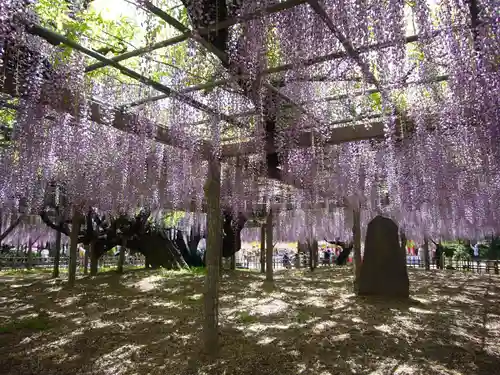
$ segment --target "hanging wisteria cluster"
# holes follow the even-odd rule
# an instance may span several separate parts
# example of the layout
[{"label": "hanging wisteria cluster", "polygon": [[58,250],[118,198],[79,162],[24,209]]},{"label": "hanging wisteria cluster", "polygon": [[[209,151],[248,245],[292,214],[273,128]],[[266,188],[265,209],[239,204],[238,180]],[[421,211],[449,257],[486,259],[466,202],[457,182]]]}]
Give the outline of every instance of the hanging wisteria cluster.
[{"label": "hanging wisteria cluster", "polygon": [[[200,212],[204,211],[204,185],[207,173],[207,152],[216,152],[222,159],[222,204],[225,209],[252,214],[274,210],[276,240],[285,241],[312,238],[351,238],[353,209],[361,208],[361,229],[378,213],[393,217],[410,238],[478,238],[500,232],[500,151],[498,145],[500,134],[500,33],[498,27],[498,5],[495,0],[481,1],[479,14],[471,11],[466,0],[418,1],[412,2],[365,0],[340,0],[313,1],[238,24],[228,29],[227,60],[217,63],[212,75],[227,82],[208,93],[194,88],[182,89],[187,72],[160,79],[162,84],[176,88],[185,97],[163,99],[132,108],[133,113],[124,115],[115,105],[144,99],[151,91],[86,80],[84,71],[90,59],[75,53],[70,61],[52,68],[48,79],[44,62],[53,60],[58,51],[39,38],[26,34],[15,18],[23,16],[21,1],[9,0],[0,4],[0,43],[28,47],[39,54],[17,79],[24,83],[11,145],[1,151],[0,203],[5,211],[18,210],[21,197],[32,213],[46,205],[50,185],[62,187],[72,208],[96,207],[104,213],[128,213],[146,205],[153,210],[172,209]],[[282,173],[281,184],[260,181],[267,173],[265,141],[271,126]],[[187,68],[197,69],[196,58],[206,46],[189,41]],[[247,2],[234,15],[244,16],[276,2]],[[70,112],[52,103],[59,94],[73,102]],[[145,56],[141,62],[141,74],[147,76],[156,68]],[[257,239],[260,230],[250,229],[243,235],[249,240]],[[229,144],[238,156],[224,154]],[[203,1],[194,2],[198,12],[203,11]],[[319,13],[314,3],[326,12],[327,19]],[[154,44],[148,32],[147,45]],[[161,135],[169,133],[169,142]]]},{"label": "hanging wisteria cluster", "polygon": [[[30,220],[25,220],[14,228],[2,241],[3,244],[9,244],[13,246],[24,245],[32,245],[33,247],[44,246],[48,243],[54,243],[56,240],[57,233],[53,230],[47,227],[47,225],[41,221],[40,217],[33,216],[28,219]],[[61,244],[65,245],[69,243],[69,239],[70,238],[63,234],[61,236]],[[3,218],[3,222],[8,223],[9,217],[5,215]],[[9,225],[6,225],[1,228],[3,234]]]}]

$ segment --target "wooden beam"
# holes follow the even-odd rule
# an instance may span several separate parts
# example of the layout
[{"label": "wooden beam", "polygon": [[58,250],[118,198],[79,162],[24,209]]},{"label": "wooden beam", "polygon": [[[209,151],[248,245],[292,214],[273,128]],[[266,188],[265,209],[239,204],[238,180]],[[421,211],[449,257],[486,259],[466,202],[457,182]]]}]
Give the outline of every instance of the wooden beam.
[{"label": "wooden beam", "polygon": [[[145,7],[149,11],[157,16],[184,34],[190,34],[190,37],[198,42],[221,61],[224,66],[229,67],[231,66],[240,68],[236,62],[230,62],[228,57],[224,51],[221,51],[214,45],[190,30],[185,26],[162,10],[154,5],[149,1],[143,1],[141,5]],[[268,83],[264,83],[264,86],[283,100],[290,106],[298,109],[302,113],[313,119],[317,123],[321,124],[323,123],[300,105],[296,103],[286,95],[282,93],[275,87]],[[230,78],[233,80],[243,76],[234,76]],[[237,71],[243,71],[243,69],[234,69]]]},{"label": "wooden beam", "polygon": [[[142,48],[113,57],[111,60],[118,62],[134,57],[162,48],[182,42],[192,37],[194,32],[200,35],[205,35],[213,31],[225,29],[242,22],[246,22],[260,17],[266,14],[270,14],[282,11],[302,4],[306,2],[306,0],[288,0],[243,15],[234,17],[221,22],[214,23],[206,28],[202,28],[184,33],[180,35],[167,40],[156,43],[150,46],[146,46]],[[87,67],[84,71],[89,72],[107,66],[108,64],[104,62],[98,62]]]},{"label": "wooden beam", "polygon": [[[337,51],[329,54],[323,55],[293,63],[285,64],[275,67],[268,68],[261,72],[262,76],[284,72],[295,69],[297,67],[307,67],[334,60],[348,58],[349,56],[346,51]],[[221,79],[198,85],[190,86],[179,92],[190,92],[208,89],[227,85],[232,81],[228,79]],[[394,39],[382,42],[373,43],[361,46],[354,50],[358,53],[368,52],[372,50],[387,48],[395,45],[399,41]],[[165,95],[157,95],[126,105],[131,107],[159,100],[164,99]],[[420,35],[412,35],[405,38],[404,43],[407,44],[419,41]],[[429,37],[434,37],[444,32],[444,30],[435,30]],[[469,26],[457,26],[452,29],[459,29]]]},{"label": "wooden beam", "polygon": [[[369,95],[380,92],[378,89],[373,88],[368,90],[357,90],[349,94],[342,94],[307,100],[297,102],[298,105],[303,105],[315,103],[319,103],[337,101],[350,98],[351,97]],[[432,78],[416,81],[409,81],[402,83],[397,86],[399,88],[408,87],[406,86],[443,82],[449,79],[449,75],[440,75]],[[362,117],[352,118],[353,117],[336,120],[323,125],[327,126],[331,126],[350,123],[359,120],[365,119],[368,117]],[[237,113],[231,116],[235,118],[250,117],[259,115],[258,111],[253,110]],[[199,120],[199,121],[187,123],[183,123],[182,125],[189,126],[194,126],[206,124],[210,122],[210,120]],[[283,107],[291,108],[292,105],[284,102]],[[380,117],[383,115],[382,114],[373,116]],[[388,89],[392,89],[389,85]]]},{"label": "wooden beam", "polygon": [[151,87],[173,98],[194,108],[216,117],[240,128],[246,127],[230,116],[224,114],[190,97],[180,93],[162,84],[140,74],[109,59],[97,52],[86,48],[75,42],[61,35],[51,31],[38,25],[28,25],[26,28],[27,32],[38,36],[55,45],[62,44],[66,45],[87,55],[95,58],[112,66],[131,78]]},{"label": "wooden beam", "polygon": [[[345,126],[331,129],[329,137],[322,140],[322,143],[333,145],[348,142],[358,141],[384,137],[384,123],[379,121],[377,122],[351,126]],[[247,155],[256,154],[260,148],[261,140],[256,139],[247,142],[227,144],[222,146],[222,155],[227,158],[242,155]],[[290,145],[296,148],[304,148],[311,147],[313,136],[310,130],[299,134],[296,138],[290,136]],[[276,149],[265,149],[269,153],[276,152]]]},{"label": "wooden beam", "polygon": [[[209,89],[215,87],[221,86],[229,82],[228,80],[216,80],[218,81],[209,82],[192,86],[182,89],[177,92],[184,94],[204,90]],[[142,105],[147,103],[156,101],[168,98],[170,96],[165,94],[159,95],[142,99],[122,105],[121,108],[129,108]]]},{"label": "wooden beam", "polygon": [[[102,105],[98,102],[93,100],[88,100],[87,103],[89,110],[90,120],[99,124],[109,125],[119,130],[131,133],[135,133],[131,125],[136,121],[137,115],[132,113],[128,113],[115,109],[111,109]],[[60,112],[67,113],[75,117],[79,117],[79,109],[84,103],[84,98],[73,93],[69,90],[65,89],[54,92],[51,82],[45,82],[42,88],[42,93],[40,97],[41,104],[49,106],[55,111]],[[4,67],[13,66],[17,67],[15,72],[8,68],[4,69],[4,74],[0,91],[12,97],[19,97],[22,93],[22,87],[28,84],[25,79],[21,66],[17,64],[17,59],[22,57],[17,56],[17,49],[7,47],[3,56],[4,60]],[[179,131],[173,132],[165,126],[159,124],[155,124],[156,128],[154,139],[160,143],[171,146],[181,148],[187,148],[186,140],[189,136]],[[211,149],[211,143],[207,141],[201,141],[201,155],[207,156]],[[106,121],[109,117],[105,114],[111,110],[112,122]]]},{"label": "wooden beam", "polygon": [[[326,24],[330,30],[343,46],[348,57],[358,65],[366,82],[374,86],[378,91],[382,93],[382,97],[384,98],[385,94],[380,83],[373,73],[371,72],[369,64],[365,62],[360,53],[359,50],[355,49],[352,43],[340,30],[329,16],[322,5],[319,4],[318,0],[308,0],[309,5]],[[397,106],[393,104],[393,106],[398,112]],[[391,101],[388,97],[386,100]]]}]

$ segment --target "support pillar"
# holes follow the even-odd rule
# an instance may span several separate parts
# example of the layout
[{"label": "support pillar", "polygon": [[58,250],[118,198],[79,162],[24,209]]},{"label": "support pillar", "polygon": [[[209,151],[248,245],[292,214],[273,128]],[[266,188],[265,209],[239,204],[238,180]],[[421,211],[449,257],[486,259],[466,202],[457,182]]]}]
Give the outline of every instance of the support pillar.
[{"label": "support pillar", "polygon": [[58,278],[59,276],[59,265],[60,261],[61,245],[61,238],[62,234],[59,230],[57,232],[56,230],[55,248],[55,252],[53,269],[52,276],[54,278]]},{"label": "support pillar", "polygon": [[84,275],[86,275],[88,274],[88,270],[89,258],[90,245],[86,245],[85,248],[84,260],[83,269],[84,267],[83,271]]},{"label": "support pillar", "polygon": [[30,270],[32,269],[33,262],[32,245],[32,241],[31,236],[28,240],[27,259],[27,269]]},{"label": "support pillar", "polygon": [[274,248],[273,243],[273,222],[272,209],[267,216],[266,225],[266,281],[271,282],[273,281],[273,252]]},{"label": "support pillar", "polygon": [[72,226],[70,236],[70,248],[69,255],[70,255],[68,271],[69,273],[68,282],[69,286],[74,286],[76,278],[77,263],[78,253],[78,238],[80,230],[80,215],[78,211],[74,209],[72,220]]},{"label": "support pillar", "polygon": [[310,271],[315,271],[313,270],[317,267],[318,259],[318,243],[316,239],[311,242],[308,240],[305,245],[307,246],[309,255],[309,265]]},{"label": "support pillar", "polygon": [[260,254],[260,273],[265,273],[266,267],[266,225],[262,223],[261,227],[261,231]]},{"label": "support pillar", "polygon": [[126,249],[126,242],[127,244],[126,238],[122,238],[122,243],[120,247],[119,259],[118,262],[117,271],[119,274],[123,274],[124,270],[125,255]]},{"label": "support pillar", "polygon": [[430,263],[429,246],[429,242],[427,237],[428,236],[424,237],[424,245],[423,243],[424,251],[424,260],[425,270],[430,270]]},{"label": "support pillar", "polygon": [[218,308],[219,290],[220,262],[222,250],[222,218],[220,205],[221,183],[221,163],[217,156],[212,156],[209,162],[207,179],[204,187],[207,210],[206,265],[206,270],[204,294],[204,303],[203,308],[204,316],[203,335],[205,352],[212,356],[216,356],[219,348],[218,331]]},{"label": "support pillar", "polygon": [[359,285],[360,274],[362,265],[361,250],[361,237],[360,206],[358,203],[353,210],[353,262],[354,272],[354,291],[357,292]]},{"label": "support pillar", "polygon": [[90,276],[96,276],[98,272],[98,256],[96,248],[96,244],[93,240],[89,245],[90,259]]}]

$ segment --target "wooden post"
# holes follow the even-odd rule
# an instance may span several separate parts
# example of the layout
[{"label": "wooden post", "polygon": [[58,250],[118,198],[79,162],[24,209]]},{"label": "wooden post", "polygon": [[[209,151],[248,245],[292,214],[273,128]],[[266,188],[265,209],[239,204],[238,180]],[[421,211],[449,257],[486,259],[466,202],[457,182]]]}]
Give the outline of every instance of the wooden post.
[{"label": "wooden post", "polygon": [[120,247],[119,259],[118,260],[117,271],[119,274],[123,274],[124,270],[125,254],[126,249],[126,245],[127,241],[126,238],[122,238],[122,243]]},{"label": "wooden post", "polygon": [[266,281],[273,282],[273,251],[274,247],[273,240],[273,222],[272,209],[267,216],[266,225]]},{"label": "wooden post", "polygon": [[303,255],[302,252],[302,246],[300,241],[298,241],[297,244],[297,253],[295,266],[299,269],[302,268]]},{"label": "wooden post", "polygon": [[[237,197],[241,197],[243,192],[242,173],[243,172],[242,167],[242,162],[239,156],[236,157],[235,174],[235,183],[236,195]],[[238,241],[235,241],[234,246],[233,253],[230,259],[230,270],[235,270],[236,268],[236,251],[237,251],[241,250],[236,248],[236,242]],[[239,214],[240,210],[238,209],[237,211],[239,216]]]},{"label": "wooden post", "polygon": [[90,245],[86,245],[85,247],[84,262],[84,275],[87,275],[88,273],[89,254],[90,249]]},{"label": "wooden post", "polygon": [[313,242],[313,254],[314,256],[313,263],[314,261],[313,265],[315,269],[318,267],[318,264],[319,248],[317,239],[314,239]]},{"label": "wooden post", "polygon": [[70,235],[70,246],[69,255],[70,257],[68,270],[69,274],[68,279],[68,286],[74,286],[76,278],[77,263],[78,253],[78,238],[80,230],[80,215],[78,211],[74,209],[72,220],[72,225]]},{"label": "wooden post", "polygon": [[218,305],[219,291],[220,261],[222,249],[222,218],[220,204],[221,182],[221,164],[218,158],[213,157],[209,160],[207,180],[204,187],[207,210],[207,222],[208,226],[206,242],[206,271],[204,297],[204,324],[203,328],[204,346],[206,353],[212,356],[216,356],[219,348],[218,333]]},{"label": "wooden post", "polygon": [[314,270],[313,266],[313,262],[312,247],[310,244],[309,240],[306,240],[308,241],[304,244],[307,246],[308,257],[309,255],[308,263],[310,271],[312,271]]},{"label": "wooden post", "polygon": [[260,271],[261,273],[265,273],[266,267],[266,226],[265,224],[261,224],[261,229],[260,256]]},{"label": "wooden post", "polygon": [[28,240],[27,258],[27,268],[29,271],[32,267],[33,260],[32,247],[32,241],[31,236]]},{"label": "wooden post", "polygon": [[360,207],[358,203],[353,211],[353,253],[354,279],[354,291],[357,292],[359,284],[360,274],[361,269],[362,265],[361,252],[361,234],[360,211]]},{"label": "wooden post", "polygon": [[55,248],[55,253],[53,269],[52,276],[54,278],[58,278],[59,276],[59,265],[60,261],[61,245],[61,233],[58,229],[58,231],[56,231]]},{"label": "wooden post", "polygon": [[424,245],[423,243],[424,250],[424,262],[425,270],[430,270],[430,263],[429,246],[429,242],[427,236],[425,236],[424,239]]},{"label": "wooden post", "polygon": [[90,260],[90,276],[96,276],[98,271],[98,260],[95,241],[91,241],[91,242],[89,246]]}]

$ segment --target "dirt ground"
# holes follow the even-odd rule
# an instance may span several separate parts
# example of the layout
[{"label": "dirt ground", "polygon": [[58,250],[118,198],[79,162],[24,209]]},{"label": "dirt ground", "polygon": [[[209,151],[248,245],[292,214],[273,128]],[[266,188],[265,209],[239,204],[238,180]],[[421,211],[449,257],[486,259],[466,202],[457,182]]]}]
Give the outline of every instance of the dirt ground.
[{"label": "dirt ground", "polygon": [[478,275],[448,271],[426,273],[420,270],[410,270],[412,301],[400,303],[358,298],[350,293],[351,269],[330,268],[315,271],[284,271],[277,274],[274,286],[263,284],[263,276],[257,273],[240,271],[224,275],[220,297],[221,359],[209,366],[200,354],[201,342],[203,275],[196,273],[179,273],[139,270],[130,271],[121,277],[111,271],[94,278],[81,278],[73,290],[67,290],[65,281],[48,279],[48,274],[0,274],[0,373],[21,375],[90,374],[100,375],[149,374],[181,375],[198,374],[255,375],[409,374],[500,375],[500,280],[498,276]]}]

